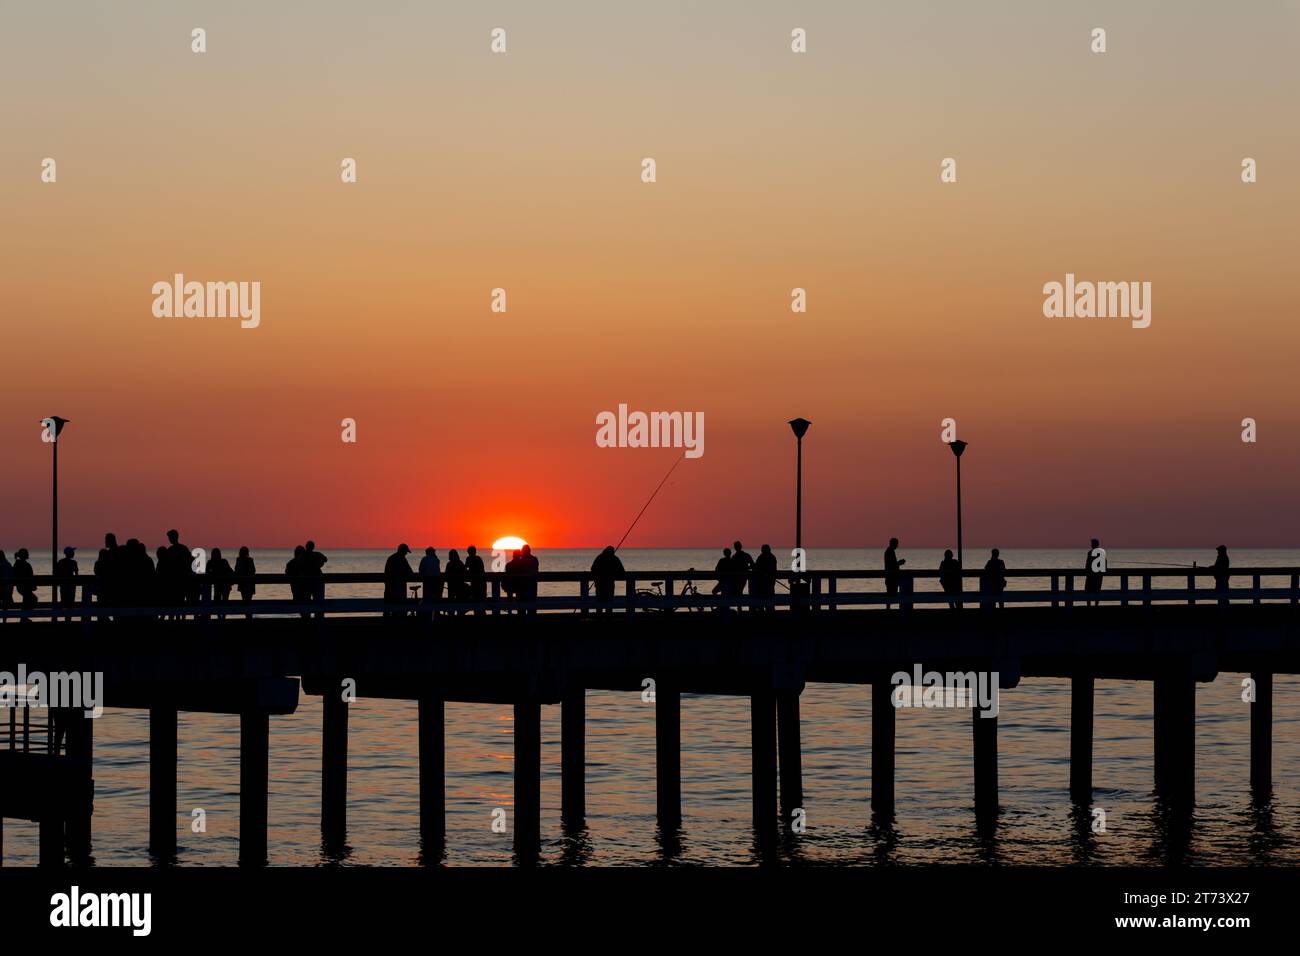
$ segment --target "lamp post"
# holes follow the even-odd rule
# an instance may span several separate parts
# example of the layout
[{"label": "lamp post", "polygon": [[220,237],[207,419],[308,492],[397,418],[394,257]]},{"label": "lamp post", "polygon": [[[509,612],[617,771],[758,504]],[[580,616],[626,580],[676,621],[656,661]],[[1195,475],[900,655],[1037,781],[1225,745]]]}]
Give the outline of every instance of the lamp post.
[{"label": "lamp post", "polygon": [[963,568],[961,491],[960,466],[961,456],[969,443],[959,440],[954,440],[948,444],[956,459],[957,522],[958,566]]},{"label": "lamp post", "polygon": [[801,550],[801,497],[802,475],[802,439],[810,426],[812,422],[801,418],[797,418],[788,422],[797,440],[797,469],[796,492],[796,537],[795,544],[796,550]]},{"label": "lamp post", "polygon": [[[49,433],[52,447],[52,546],[51,550],[52,574],[56,573],[58,558],[57,542],[58,538],[58,524],[57,451],[59,435],[68,421],[58,416],[52,416],[41,420],[41,424],[46,428]],[[57,582],[52,587],[52,607],[57,605]]]}]

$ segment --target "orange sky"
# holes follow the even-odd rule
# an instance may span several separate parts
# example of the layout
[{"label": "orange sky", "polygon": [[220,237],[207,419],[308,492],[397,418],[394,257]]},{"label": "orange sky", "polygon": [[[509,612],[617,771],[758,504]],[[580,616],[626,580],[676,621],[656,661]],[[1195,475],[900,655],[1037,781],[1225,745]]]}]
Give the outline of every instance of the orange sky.
[{"label": "orange sky", "polygon": [[[48,6],[9,11],[0,39],[0,110],[0,275],[4,302],[0,548],[47,546],[49,454],[36,420],[54,412],[72,420],[60,446],[63,539],[87,547],[109,528],[155,543],[174,524],[196,545],[284,545],[311,536],[335,546],[387,546],[400,539],[454,546],[516,532],[543,548],[615,542],[675,458],[673,450],[596,448],[596,413],[617,409],[704,411],[706,454],[679,467],[628,546],[711,545],[736,537],[787,544],[793,536],[793,439],[784,421],[806,416],[805,544],[875,547],[893,533],[918,546],[952,544],[952,459],[939,442],[939,420],[952,416],[971,447],[963,463],[967,544],[1070,545],[1097,534],[1113,546],[1296,545],[1293,481],[1300,463],[1295,275],[1300,188],[1289,168],[1300,144],[1293,103],[1300,72],[1300,17],[1294,5],[1142,4],[899,4],[871,12],[859,4],[496,4],[490,13],[394,2],[378,13],[345,4],[157,4],[88,6],[78,17]],[[1153,325],[1140,331],[1119,319],[1044,319],[1042,285],[1070,272],[1084,279],[1152,282]],[[182,271],[188,279],[262,282],[261,327],[215,318],[155,318],[151,285]],[[508,28],[509,53],[488,53],[491,27]],[[1108,28],[1108,53],[1089,52],[1091,27]],[[341,158],[358,159],[359,183],[339,182]],[[957,158],[958,183],[940,184],[939,160]],[[789,30],[807,29],[809,53],[790,53]],[[1258,159],[1259,183],[1240,183],[1243,156]],[[208,53],[190,53],[192,27],[208,29]],[[794,286],[808,289],[808,314],[789,311]],[[657,159],[658,182],[639,181],[642,157]],[[494,287],[507,289],[509,312],[489,312]],[[340,441],[342,417],[357,419],[358,443]],[[1240,421],[1258,420],[1259,442],[1242,444]],[[40,182],[40,161],[57,159],[58,183]]]}]

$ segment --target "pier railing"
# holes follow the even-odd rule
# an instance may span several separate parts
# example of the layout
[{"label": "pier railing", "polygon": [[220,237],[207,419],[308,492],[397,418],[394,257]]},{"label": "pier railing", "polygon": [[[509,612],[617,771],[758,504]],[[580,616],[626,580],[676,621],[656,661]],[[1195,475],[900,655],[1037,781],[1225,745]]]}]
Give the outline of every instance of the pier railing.
[{"label": "pier railing", "polygon": [[[962,571],[960,592],[944,592],[938,570],[903,571],[891,582],[882,570],[780,571],[773,595],[752,594],[753,579],[747,577],[743,593],[725,593],[714,586],[732,579],[711,571],[630,571],[615,578],[611,595],[590,572],[541,572],[535,575],[485,574],[479,599],[469,585],[454,601],[448,597],[446,575],[431,580],[441,597],[429,603],[426,596],[431,581],[414,575],[402,582],[405,601],[387,601],[382,596],[386,579],[382,573],[337,573],[299,577],[276,573],[223,579],[231,588],[228,602],[219,600],[210,576],[190,575],[175,586],[187,594],[183,604],[156,595],[128,595],[133,583],[98,581],[94,575],[65,579],[43,574],[28,580],[38,589],[71,588],[71,601],[23,606],[21,594],[0,611],[0,621],[31,619],[82,620],[139,617],[306,617],[376,615],[446,616],[463,614],[562,613],[592,615],[745,610],[827,612],[856,607],[909,611],[930,607],[987,610],[1024,605],[1068,609],[1087,604],[1121,605],[1279,603],[1300,604],[1300,567],[1252,567],[1232,569],[1222,590],[1211,568],[1156,568],[1112,570],[1099,574],[1100,590],[1086,590],[1087,572],[1076,569],[1010,569],[1003,573],[1007,589],[994,592],[982,570]],[[243,601],[237,587],[253,583],[258,596]]]}]

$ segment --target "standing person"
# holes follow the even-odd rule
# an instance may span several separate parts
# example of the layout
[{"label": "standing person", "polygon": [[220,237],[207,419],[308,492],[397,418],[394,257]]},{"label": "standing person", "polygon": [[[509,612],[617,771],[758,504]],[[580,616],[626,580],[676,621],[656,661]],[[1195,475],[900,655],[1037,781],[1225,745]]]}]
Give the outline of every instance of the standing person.
[{"label": "standing person", "polygon": [[[954,557],[951,549],[945,549],[944,557],[939,566],[941,588],[947,595],[960,595],[962,591],[961,567]],[[949,608],[958,609],[958,601],[954,599],[949,599]]]},{"label": "standing person", "polygon": [[110,607],[122,601],[122,583],[125,573],[126,550],[119,547],[115,534],[107,532],[104,537],[104,548],[100,550],[93,569],[97,602],[101,605]]},{"label": "standing person", "polygon": [[206,564],[205,571],[211,585],[214,604],[218,605],[220,609],[217,615],[219,620],[225,620],[224,605],[228,604],[233,582],[234,572],[229,563],[223,556],[220,548],[213,548],[211,555]]},{"label": "standing person", "polygon": [[[1090,595],[1098,594],[1102,589],[1105,566],[1105,551],[1100,547],[1098,539],[1092,538],[1091,545],[1085,559],[1085,592]],[[1089,597],[1086,602],[1088,606],[1099,606],[1099,598]]]},{"label": "standing person", "polygon": [[591,567],[598,605],[606,605],[596,609],[596,616],[613,616],[612,604],[614,597],[616,580],[624,576],[626,572],[624,566],[618,557],[614,546],[606,546],[594,560]]},{"label": "standing person", "polygon": [[755,610],[759,611],[773,612],[775,589],[779,565],[769,544],[762,544],[760,550],[760,554],[754,563],[751,587],[751,595],[761,602]]},{"label": "standing person", "polygon": [[1226,546],[1220,545],[1217,549],[1217,554],[1213,569],[1216,591],[1220,594],[1219,603],[1223,607],[1229,604],[1228,594],[1230,583],[1230,562]]},{"label": "standing person", "polygon": [[[255,584],[250,578],[256,574],[255,563],[247,546],[241,546],[236,559],[234,569],[235,576],[241,579],[236,586],[244,604],[250,603],[256,590]],[[251,611],[246,610],[246,617],[251,620],[253,615]]]},{"label": "standing person", "polygon": [[[310,603],[313,591],[313,583],[311,579],[312,567],[304,545],[295,546],[293,557],[287,562],[284,573],[290,577],[290,585],[292,601],[296,605]],[[309,611],[300,611],[300,616],[305,619],[311,615]]]},{"label": "standing person", "polygon": [[441,599],[442,586],[441,569],[441,562],[432,546],[426,548],[417,570],[423,587],[421,604],[429,609],[422,612],[422,617],[428,621],[436,611],[433,606]]},{"label": "standing person", "polygon": [[530,545],[526,544],[522,546],[522,553],[520,557],[520,574],[523,579],[521,583],[522,600],[526,607],[526,613],[531,616],[537,613],[536,604],[538,593],[537,575],[539,571],[539,561],[532,553]]},{"label": "standing person", "polygon": [[0,550],[0,613],[7,615],[8,611],[12,604],[13,594],[13,582],[14,576],[13,567],[7,558],[4,551]]},{"label": "standing person", "polygon": [[502,584],[502,588],[506,595],[507,602],[514,606],[507,613],[515,613],[519,611],[518,604],[520,599],[521,587],[519,577],[522,572],[520,562],[522,553],[518,550],[512,550],[511,559],[505,564],[504,571],[505,576]]},{"label": "standing person", "polygon": [[[406,556],[412,551],[406,543],[400,543],[396,550],[386,561],[384,571],[384,602],[389,605],[404,605],[406,601],[406,587],[413,574]],[[391,618],[403,618],[407,612],[403,609],[395,607],[385,610],[385,616]]]},{"label": "standing person", "polygon": [[719,610],[727,614],[730,609],[730,601],[732,594],[732,552],[730,548],[724,548],[722,556],[715,565],[715,574],[717,578],[717,582],[712,590],[712,594],[717,595],[723,598],[723,603],[719,606]]},{"label": "standing person", "polygon": [[1000,598],[1006,587],[1006,579],[1005,575],[1006,569],[1005,562],[1000,559],[1000,549],[994,548],[991,552],[991,556],[984,568],[984,586],[982,590],[998,599],[996,603],[998,607],[1005,607],[1004,603]]},{"label": "standing person", "polygon": [[749,578],[754,566],[753,558],[744,550],[741,542],[738,540],[733,543],[732,566],[734,578],[733,588],[738,607],[743,596]]},{"label": "standing person", "polygon": [[63,608],[70,608],[76,605],[76,580],[71,580],[78,576],[79,570],[75,557],[75,547],[64,547],[64,557],[57,562],[54,568],[55,577],[62,579],[59,584],[59,606]]},{"label": "standing person", "polygon": [[[465,566],[462,562],[456,549],[451,549],[449,553],[446,568],[446,573],[448,600],[455,603],[463,603],[466,599],[466,583]],[[462,608],[452,611],[452,615],[463,615],[466,611]]]},{"label": "standing person", "polygon": [[[32,582],[34,573],[28,559],[30,554],[26,548],[20,548],[15,553],[15,559],[13,565],[13,577],[16,590],[21,599],[21,606],[24,611],[34,610],[37,604],[36,588]],[[23,617],[23,624],[30,623],[30,617]]]},{"label": "standing person", "polygon": [[485,609],[481,605],[487,602],[487,586],[484,563],[475,546],[471,545],[467,549],[467,556],[465,560],[465,567],[469,600],[481,606],[475,610],[476,616],[485,613]]},{"label": "standing person", "polygon": [[[906,563],[906,559],[899,559],[895,553],[899,545],[899,540],[895,537],[891,537],[887,548],[884,553],[885,584],[887,596],[892,597],[897,595],[902,575],[901,568]],[[887,610],[893,605],[888,599],[886,605]]]},{"label": "standing person", "polygon": [[[192,567],[192,557],[190,549],[179,541],[179,533],[175,528],[166,532],[169,543],[167,550],[170,562],[170,569],[173,576],[172,586],[177,604],[182,605],[195,603],[196,576]],[[183,613],[176,617],[185,617]]]},{"label": "standing person", "polygon": [[306,573],[311,579],[311,586],[310,599],[316,603],[324,602],[325,586],[323,575],[323,565],[328,562],[327,556],[316,549],[316,543],[312,540],[307,540],[305,547],[307,560],[306,565]]}]

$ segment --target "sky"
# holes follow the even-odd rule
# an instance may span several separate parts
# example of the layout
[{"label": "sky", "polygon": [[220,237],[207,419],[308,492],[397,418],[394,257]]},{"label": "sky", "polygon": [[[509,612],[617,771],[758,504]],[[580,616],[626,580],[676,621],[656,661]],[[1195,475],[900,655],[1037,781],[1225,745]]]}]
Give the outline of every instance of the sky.
[{"label": "sky", "polygon": [[[785,421],[805,417],[803,543],[810,547],[953,546],[954,462],[940,431],[946,417],[970,446],[961,463],[966,546],[1073,547],[1096,535],[1111,547],[1296,546],[1300,429],[1296,382],[1300,21],[1300,3],[785,2],[527,3],[160,2],[31,4],[0,0],[0,549],[48,546],[50,457],[38,420],[55,413],[72,421],[59,441],[61,542],[90,547],[108,530],[156,545],[174,525],[193,546],[284,546],[312,537],[327,547],[458,546],[516,533],[542,549],[616,542],[681,452],[670,448],[599,448],[595,416],[618,409],[704,413],[705,454],[679,464],[626,543],[633,548],[793,541],[795,441]],[[1078,279],[1151,282],[1152,322],[1043,316],[1044,283]],[[261,282],[260,325],[225,317],[156,317],[152,286],[179,273],[192,280]],[[493,28],[506,29],[507,53],[490,52]],[[1258,181],[1241,182],[1242,158],[1256,159]],[[956,159],[957,182],[941,183],[940,162]],[[357,160],[357,182],[341,182],[342,159]],[[807,312],[791,312],[792,289],[806,289]],[[191,52],[193,28],[206,30],[207,52]],[[793,29],[806,30],[807,53],[791,52]],[[1093,28],[1106,29],[1106,53],[1091,51]],[[1242,442],[1244,418],[1257,421],[1257,442]],[[42,182],[43,159],[56,159],[57,181]],[[494,288],[506,290],[506,313],[491,311]],[[641,181],[645,157],[656,160],[656,182]],[[343,418],[356,421],[356,442],[342,441]]]}]

